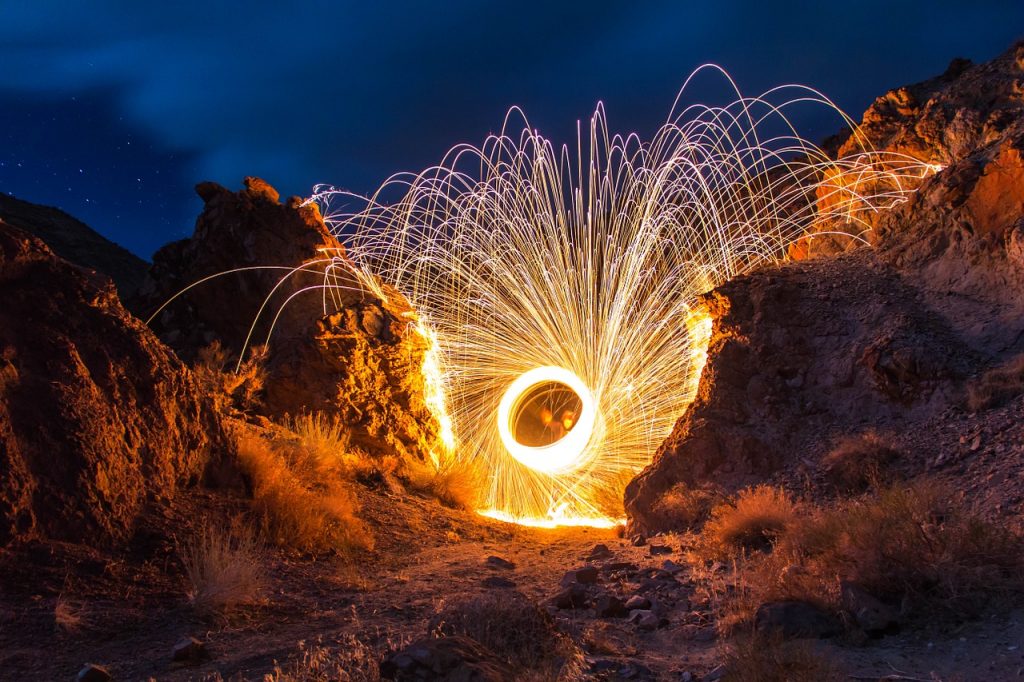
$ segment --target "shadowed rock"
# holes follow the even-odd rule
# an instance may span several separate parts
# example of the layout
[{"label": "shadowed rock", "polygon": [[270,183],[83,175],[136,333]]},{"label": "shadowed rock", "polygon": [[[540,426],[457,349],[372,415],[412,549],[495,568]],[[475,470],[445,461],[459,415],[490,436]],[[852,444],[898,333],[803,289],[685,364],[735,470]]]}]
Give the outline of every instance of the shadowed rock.
[{"label": "shadowed rock", "polygon": [[0,546],[17,538],[42,537],[105,544],[126,538],[144,507],[170,499],[181,489],[223,475],[233,450],[207,398],[201,395],[188,369],[139,321],[122,308],[110,280],[57,258],[39,239],[0,221],[0,398]]}]

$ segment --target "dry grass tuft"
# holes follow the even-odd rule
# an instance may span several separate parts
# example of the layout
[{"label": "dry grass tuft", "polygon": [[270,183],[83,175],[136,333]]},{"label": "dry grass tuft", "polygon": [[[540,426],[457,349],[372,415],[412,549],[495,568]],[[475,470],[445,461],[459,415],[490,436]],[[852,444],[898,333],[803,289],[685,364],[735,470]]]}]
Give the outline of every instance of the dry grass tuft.
[{"label": "dry grass tuft", "polygon": [[75,634],[81,631],[87,624],[86,609],[81,604],[71,601],[62,594],[57,597],[54,607],[54,622],[56,630],[69,634]]},{"label": "dry grass tuft", "polygon": [[775,541],[794,521],[796,514],[796,505],[788,494],[781,489],[766,485],[758,486],[742,490],[734,501],[724,502],[713,508],[702,533],[703,544],[712,558],[725,558],[746,551],[766,551],[771,549]]},{"label": "dry grass tuft", "polygon": [[803,563],[824,580],[835,576],[858,583],[875,596],[902,606],[907,611],[930,615],[940,611],[959,616],[975,614],[995,597],[1024,591],[1024,548],[1020,539],[1003,528],[981,520],[955,504],[949,490],[925,479],[908,486],[888,488],[868,498],[849,500],[810,515],[801,523],[793,527],[782,543],[787,552],[804,558]]},{"label": "dry grass tuft", "polygon": [[373,545],[372,537],[362,521],[357,517],[358,505],[350,483],[309,448],[283,442],[274,443],[251,433],[240,433],[236,438],[241,465],[253,481],[253,507],[261,532],[267,541],[276,545],[310,551],[333,549],[343,552],[371,549]]},{"label": "dry grass tuft", "polygon": [[212,396],[218,409],[233,408],[243,413],[252,411],[259,406],[266,377],[265,367],[267,356],[267,346],[255,346],[251,348],[248,360],[243,361],[236,371],[235,363],[219,341],[215,341],[200,351],[193,367],[193,374],[208,395]]},{"label": "dry grass tuft", "polygon": [[813,645],[805,641],[783,642],[779,639],[760,637],[742,637],[734,642],[725,660],[727,672],[722,678],[723,682],[839,682],[846,679],[835,662],[823,654],[814,650]]},{"label": "dry grass tuft", "polygon": [[975,412],[1000,406],[1024,392],[1024,352],[1010,359],[1001,365],[988,371],[978,379],[969,383],[967,389],[967,405],[970,410]]},{"label": "dry grass tuft", "polygon": [[766,602],[788,599],[807,601],[837,612],[841,611],[840,582],[853,582],[877,598],[897,609],[905,619],[934,619],[947,616],[956,619],[976,616],[993,604],[1019,602],[1024,593],[1024,542],[1003,528],[984,521],[957,507],[950,492],[930,481],[917,481],[910,485],[888,488],[868,496],[841,501],[826,507],[800,506],[776,534],[772,553],[735,553],[731,573],[706,569],[706,546],[720,546],[719,530],[704,528],[712,537],[698,539],[697,548],[690,556],[695,578],[702,586],[700,595],[717,610],[721,630],[728,633],[750,623],[758,606]]},{"label": "dry grass tuft", "polygon": [[264,676],[264,682],[376,682],[381,679],[379,671],[379,653],[353,636],[349,635],[342,638],[334,648],[325,646],[321,637],[310,647],[303,641],[298,642],[298,653],[283,666],[275,662],[273,672]]},{"label": "dry grass tuft", "polygon": [[236,521],[226,528],[208,524],[179,550],[184,565],[189,586],[188,595],[191,602],[198,612],[206,615],[226,613],[240,606],[252,604],[258,601],[264,588],[265,576],[260,555],[254,535],[247,527]]},{"label": "dry grass tuft", "polygon": [[900,453],[888,440],[872,430],[858,435],[841,439],[835,446],[822,460],[822,467],[829,482],[838,490],[846,492],[861,492],[885,479],[890,470],[891,465],[900,458]]},{"label": "dry grass tuft", "polygon": [[475,508],[480,488],[479,472],[470,463],[451,457],[437,466],[430,462],[407,462],[403,468],[402,477],[410,489],[432,496],[448,507],[460,509],[471,509]]},{"label": "dry grass tuft", "polygon": [[517,670],[523,671],[522,680],[556,680],[571,677],[582,664],[582,654],[570,638],[558,630],[549,614],[521,593],[512,591],[499,594],[487,594],[453,603],[432,618],[429,624],[429,633],[434,636],[463,635],[475,640]]},{"label": "dry grass tuft", "polygon": [[678,483],[666,492],[652,507],[652,514],[656,515],[660,527],[678,530],[686,530],[698,527],[708,519],[713,508],[722,503],[724,495],[711,488],[692,488],[683,483]]}]

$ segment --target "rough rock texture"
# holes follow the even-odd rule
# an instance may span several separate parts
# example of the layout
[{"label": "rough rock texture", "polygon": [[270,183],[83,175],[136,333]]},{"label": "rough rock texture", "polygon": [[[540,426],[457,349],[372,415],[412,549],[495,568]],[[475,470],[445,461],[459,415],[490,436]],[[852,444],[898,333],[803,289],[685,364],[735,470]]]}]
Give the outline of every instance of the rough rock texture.
[{"label": "rough rock texture", "polygon": [[38,236],[59,256],[75,264],[96,270],[110,277],[116,285],[121,298],[127,300],[139,287],[145,278],[148,265],[144,260],[105,238],[88,226],[59,209],[35,204],[0,193],[0,218],[9,224]]},{"label": "rough rock texture", "polygon": [[392,453],[421,458],[440,446],[438,421],[427,405],[422,366],[430,345],[415,325],[416,315],[399,293],[355,275],[340,243],[330,234],[314,204],[304,205],[297,196],[282,204],[276,191],[261,179],[245,178],[246,189],[234,193],[214,183],[201,183],[196,190],[206,203],[192,238],[170,244],[156,253],[150,277],[133,306],[145,318],[180,291],[204,278],[241,268],[248,270],[219,276],[193,288],[161,310],[151,324],[161,337],[184,358],[193,360],[200,349],[218,339],[236,358],[246,344],[270,343],[264,403],[269,414],[278,416],[316,410],[339,414],[352,428],[352,443],[374,453]]},{"label": "rough rock texture", "polygon": [[876,148],[910,154],[943,165],[908,201],[878,214],[873,235],[874,249],[791,264],[733,280],[707,295],[702,303],[714,322],[707,362],[696,399],[645,470],[626,489],[626,507],[634,526],[657,529],[667,523],[655,513],[660,496],[677,484],[714,486],[730,491],[772,476],[791,481],[817,474],[821,457],[839,437],[876,429],[890,435],[909,455],[902,465],[910,475],[926,472],[956,481],[955,487],[984,511],[1024,519],[1024,500],[1011,482],[1024,473],[1024,450],[1020,446],[1023,397],[997,410],[972,415],[963,405],[964,380],[1024,350],[1024,106],[1021,97],[1024,74],[1024,43],[990,63],[975,66],[956,61],[941,78],[894,91],[879,99],[864,116],[864,131]]},{"label": "rough rock texture", "polygon": [[220,421],[198,391],[188,369],[141,323],[122,307],[109,280],[58,258],[38,239],[0,220],[0,388],[0,547],[16,539],[38,537],[107,543],[126,538],[144,507],[172,498],[179,489],[222,474],[231,450]]}]

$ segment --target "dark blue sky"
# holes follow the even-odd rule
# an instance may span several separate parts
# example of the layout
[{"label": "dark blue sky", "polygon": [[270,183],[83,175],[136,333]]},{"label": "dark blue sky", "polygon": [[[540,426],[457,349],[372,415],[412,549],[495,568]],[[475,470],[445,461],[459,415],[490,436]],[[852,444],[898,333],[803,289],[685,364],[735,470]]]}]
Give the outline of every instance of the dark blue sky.
[{"label": "dark blue sky", "polygon": [[[747,95],[795,81],[821,89],[856,119],[873,98],[892,87],[940,73],[954,56],[988,60],[1024,34],[1024,1],[885,1],[781,3],[741,1],[731,2],[488,2],[481,0],[277,3],[181,0],[177,2],[14,0],[0,4],[0,191],[64,209],[145,258],[164,242],[189,235],[201,204],[190,189],[198,180],[211,179],[236,188],[245,174],[261,175],[286,194],[305,194],[320,181],[367,193],[393,172],[428,167],[459,141],[477,144],[499,127],[509,106],[522,105],[532,125],[557,142],[572,140],[577,119],[589,117],[598,99],[605,102],[613,131],[649,134],[663,121],[681,83],[696,66],[709,61],[724,65]],[[801,134],[816,141],[835,130],[835,119],[809,119]]]}]

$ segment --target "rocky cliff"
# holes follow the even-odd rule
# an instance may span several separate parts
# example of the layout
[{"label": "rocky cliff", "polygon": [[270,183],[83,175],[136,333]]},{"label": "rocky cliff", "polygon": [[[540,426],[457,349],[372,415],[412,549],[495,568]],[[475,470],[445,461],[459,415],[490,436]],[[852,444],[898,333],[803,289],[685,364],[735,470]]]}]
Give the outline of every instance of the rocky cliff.
[{"label": "rocky cliff", "polygon": [[[296,196],[282,204],[276,190],[258,178],[246,178],[244,191],[232,192],[212,182],[196,187],[205,204],[192,238],[166,246],[155,254],[150,276],[133,305],[145,317],[160,309],[151,324],[161,337],[183,357],[192,361],[202,348],[217,340],[237,357],[247,345],[269,344],[264,407],[271,417],[315,411],[338,414],[351,427],[353,443],[372,453],[405,455],[421,459],[441,446],[438,421],[428,407],[422,366],[430,346],[426,337],[417,330],[415,314],[400,294],[355,273],[340,243],[331,235],[314,204],[305,204]],[[207,277],[212,278],[192,288],[161,309],[175,295]]]},{"label": "rocky cliff", "polygon": [[715,324],[698,396],[656,454],[653,463],[626,488],[626,506],[633,525],[647,529],[665,527],[657,503],[673,486],[709,486],[731,491],[765,478],[808,482],[821,472],[820,459],[837,440],[873,429],[888,434],[904,453],[901,465],[907,475],[927,474],[956,481],[954,487],[990,513],[1003,512],[1018,522],[1024,514],[1024,501],[1011,483],[1024,475],[1024,454],[1021,449],[1024,396],[998,407],[973,411],[963,399],[972,378],[1024,351],[1024,44],[1020,44],[986,65],[956,60],[941,77],[886,93],[864,115],[860,132],[875,149],[908,154],[935,164],[938,172],[924,180],[910,200],[878,213],[871,238],[874,249],[798,262],[731,281],[704,297],[703,305]]},{"label": "rocky cliff", "polygon": [[188,369],[146,327],[123,308],[109,279],[59,259],[42,241],[0,220],[0,389],[0,547],[14,540],[41,537],[102,544],[123,540],[132,533],[137,518],[147,508],[169,501],[182,489],[229,475],[232,447],[207,397],[201,395]]}]

